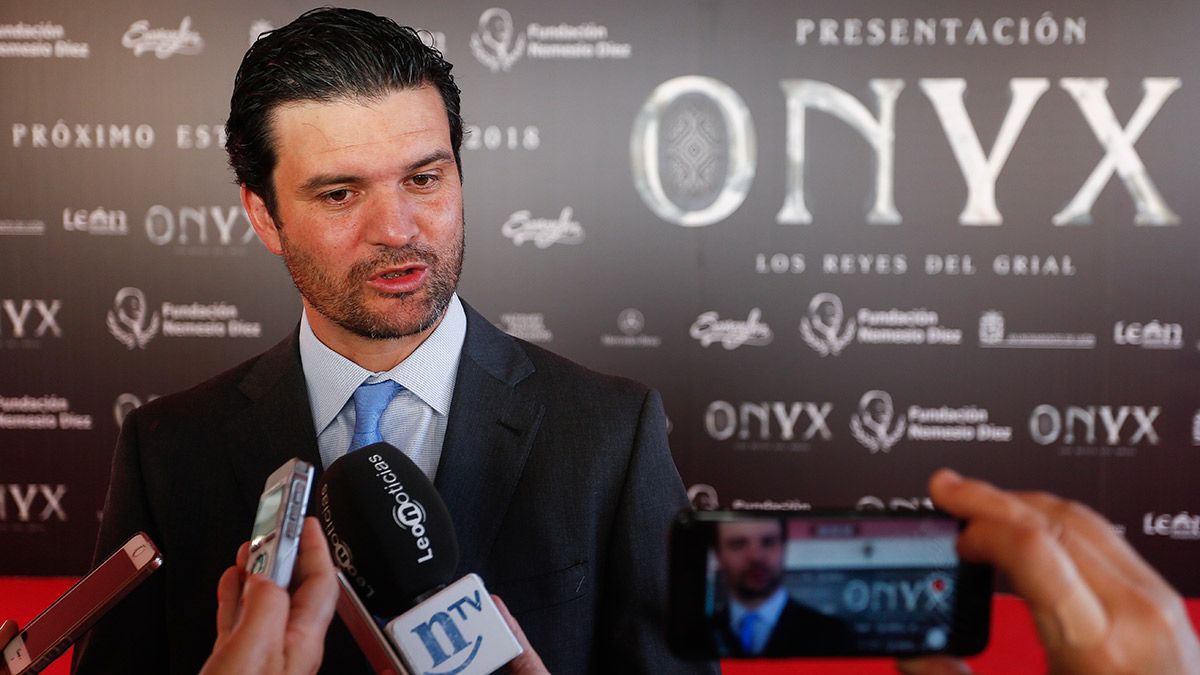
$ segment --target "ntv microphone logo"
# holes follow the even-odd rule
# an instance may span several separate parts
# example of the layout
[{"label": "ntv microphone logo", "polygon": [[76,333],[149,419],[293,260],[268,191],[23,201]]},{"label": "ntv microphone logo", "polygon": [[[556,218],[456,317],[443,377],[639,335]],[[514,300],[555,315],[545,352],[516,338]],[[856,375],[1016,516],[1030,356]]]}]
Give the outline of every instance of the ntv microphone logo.
[{"label": "ntv microphone logo", "polygon": [[515,639],[479,577],[474,574],[468,574],[410,610],[392,620],[387,626],[387,632],[406,659],[412,670],[427,675],[451,675],[464,672],[493,672],[520,654],[522,649]]}]

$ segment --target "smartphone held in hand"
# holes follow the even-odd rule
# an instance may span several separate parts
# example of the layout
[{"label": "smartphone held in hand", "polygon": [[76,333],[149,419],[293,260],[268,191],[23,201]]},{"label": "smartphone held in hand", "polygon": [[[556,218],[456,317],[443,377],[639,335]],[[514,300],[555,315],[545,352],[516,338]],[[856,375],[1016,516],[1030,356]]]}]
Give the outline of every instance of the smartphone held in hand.
[{"label": "smartphone held in hand", "polygon": [[982,651],[988,641],[993,574],[989,567],[961,562],[954,550],[961,522],[935,511],[875,513],[824,510],[799,512],[718,511],[682,512],[672,529],[670,567],[670,641],[678,654],[696,658],[775,658],[809,656],[910,656],[926,654],[970,655]]}]

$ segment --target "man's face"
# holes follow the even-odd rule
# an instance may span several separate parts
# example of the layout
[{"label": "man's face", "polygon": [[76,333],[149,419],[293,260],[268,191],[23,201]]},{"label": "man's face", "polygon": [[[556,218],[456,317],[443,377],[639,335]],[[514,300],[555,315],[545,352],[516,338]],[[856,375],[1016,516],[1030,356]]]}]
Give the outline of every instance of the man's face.
[{"label": "man's face", "polygon": [[784,546],[782,526],[777,520],[717,523],[717,543],[716,550],[718,562],[728,581],[731,593],[740,601],[747,602],[764,599],[771,595],[782,584]]},{"label": "man's face", "polygon": [[443,102],[435,88],[397,90],[374,101],[342,99],[331,102],[308,101],[282,105],[272,115],[271,130],[278,160],[273,175],[277,206],[274,220],[259,197],[243,189],[243,200],[261,239],[272,252],[282,256],[305,304],[315,332],[326,341],[339,335],[378,339],[393,339],[423,333],[438,322],[457,284],[463,257],[462,193]]}]

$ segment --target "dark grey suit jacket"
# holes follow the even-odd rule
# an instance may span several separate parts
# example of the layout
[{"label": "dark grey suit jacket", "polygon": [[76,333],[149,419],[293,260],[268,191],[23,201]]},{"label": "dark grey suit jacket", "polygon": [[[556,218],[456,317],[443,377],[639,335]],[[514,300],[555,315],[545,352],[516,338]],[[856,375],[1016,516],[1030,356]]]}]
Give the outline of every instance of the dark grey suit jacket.
[{"label": "dark grey suit jacket", "polygon": [[[454,521],[461,551],[458,575],[476,571],[509,607],[553,673],[708,671],[712,665],[677,663],[665,648],[666,540],[669,521],[687,499],[669,453],[662,404],[657,394],[632,381],[596,374],[551,353],[500,332],[468,306],[468,327],[436,483]],[[96,627],[76,652],[77,673],[173,672],[196,673],[215,641],[216,582],[249,533],[264,480],[275,468],[295,456],[321,467],[295,332],[272,349],[192,389],[151,402],[127,416],[117,448],[97,549],[97,560],[112,552],[135,531],[143,530],[161,547],[165,565]],[[327,641],[323,672],[371,672],[336,618]]]}]

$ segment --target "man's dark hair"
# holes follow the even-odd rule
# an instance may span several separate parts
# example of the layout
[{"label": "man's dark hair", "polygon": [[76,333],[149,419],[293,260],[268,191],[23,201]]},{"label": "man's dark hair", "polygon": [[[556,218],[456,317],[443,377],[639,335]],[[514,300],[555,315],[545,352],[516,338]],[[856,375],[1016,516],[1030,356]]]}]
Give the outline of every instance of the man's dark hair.
[{"label": "man's dark hair", "polygon": [[[747,520],[737,519],[726,521],[713,521],[711,526],[708,531],[708,544],[712,551],[719,552],[720,548],[719,526],[723,522],[747,522]],[[778,517],[765,517],[758,519],[765,522],[774,521],[779,527],[781,542],[786,543],[788,538],[787,531],[787,523],[786,518]]]},{"label": "man's dark hair", "polygon": [[460,149],[462,138],[460,92],[450,72],[452,67],[437,49],[426,45],[416,30],[359,9],[319,8],[306,12],[285,26],[263,34],[246,52],[235,78],[228,119],[226,148],[237,182],[262,197],[273,218],[277,201],[271,176],[278,157],[270,129],[273,113],[280,104],[302,101],[328,102],[345,98],[375,100],[395,91],[429,85],[436,87],[445,106],[455,161],[461,177]]}]

